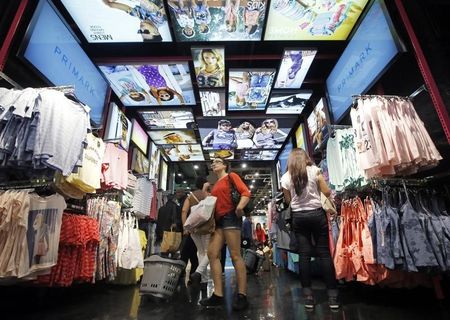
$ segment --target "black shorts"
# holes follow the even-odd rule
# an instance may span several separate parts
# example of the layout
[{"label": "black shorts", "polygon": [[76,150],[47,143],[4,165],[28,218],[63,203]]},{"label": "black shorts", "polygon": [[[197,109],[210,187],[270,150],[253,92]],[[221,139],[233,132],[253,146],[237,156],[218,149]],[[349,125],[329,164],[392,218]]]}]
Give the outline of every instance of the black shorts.
[{"label": "black shorts", "polygon": [[229,230],[233,229],[237,230],[241,230],[242,226],[242,217],[237,217],[236,213],[234,211],[229,213],[228,213],[224,216],[223,216],[218,219],[216,219],[216,228],[219,229],[225,229]]}]

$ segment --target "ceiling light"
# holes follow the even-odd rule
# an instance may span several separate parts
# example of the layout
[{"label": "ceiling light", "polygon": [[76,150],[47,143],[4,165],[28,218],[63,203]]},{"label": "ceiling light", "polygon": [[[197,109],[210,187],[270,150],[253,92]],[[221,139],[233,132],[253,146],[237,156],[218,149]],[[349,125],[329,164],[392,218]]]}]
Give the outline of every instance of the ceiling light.
[{"label": "ceiling light", "polygon": [[187,182],[188,181],[183,181],[183,184],[186,184]]},{"label": "ceiling light", "polygon": [[180,173],[176,174],[180,177],[182,177],[182,174]]},{"label": "ceiling light", "polygon": [[245,164],[244,162],[241,166],[242,168],[246,168],[247,166],[246,162]]},{"label": "ceiling light", "polygon": [[259,176],[259,172],[257,172],[256,171],[255,176]]},{"label": "ceiling light", "polygon": [[255,183],[257,181],[254,179],[253,178],[252,183]]},{"label": "ceiling light", "polygon": [[194,165],[194,169],[199,169],[199,166],[198,165]]},{"label": "ceiling light", "polygon": [[254,185],[250,185],[250,189],[253,189],[254,187]]}]

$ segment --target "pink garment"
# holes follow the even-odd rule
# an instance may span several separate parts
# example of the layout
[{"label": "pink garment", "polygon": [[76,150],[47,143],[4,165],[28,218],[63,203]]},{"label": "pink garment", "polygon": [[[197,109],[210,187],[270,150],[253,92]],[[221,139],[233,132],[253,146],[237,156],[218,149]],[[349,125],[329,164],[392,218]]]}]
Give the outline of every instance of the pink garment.
[{"label": "pink garment", "polygon": [[112,188],[117,189],[126,189],[128,184],[128,154],[125,150],[121,149],[113,144],[109,142],[106,146],[105,154],[103,159],[102,170],[102,178],[101,176],[102,187],[108,189]]}]

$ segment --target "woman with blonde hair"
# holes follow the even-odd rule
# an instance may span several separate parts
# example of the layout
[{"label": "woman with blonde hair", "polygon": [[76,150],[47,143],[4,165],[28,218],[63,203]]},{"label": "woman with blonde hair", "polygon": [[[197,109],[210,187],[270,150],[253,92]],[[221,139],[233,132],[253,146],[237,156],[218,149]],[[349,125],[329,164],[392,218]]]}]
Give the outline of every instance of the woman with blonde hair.
[{"label": "woman with blonde hair", "polygon": [[224,64],[222,55],[220,51],[216,49],[203,49],[200,53],[200,57],[201,66],[198,72],[197,79],[199,87],[222,87],[224,84]]},{"label": "woman with blonde hair", "polygon": [[324,279],[328,290],[329,306],[332,309],[337,309],[341,306],[338,300],[338,294],[336,276],[334,266],[331,258],[329,244],[328,222],[326,214],[322,207],[321,198],[321,193],[328,197],[332,194],[324,179],[319,168],[315,166],[307,154],[303,149],[297,148],[292,150],[288,158],[287,167],[287,172],[281,177],[281,184],[286,203],[290,204],[291,210],[293,230],[297,239],[299,250],[299,262],[300,278],[303,290],[305,308],[309,309],[313,309],[315,305],[314,295],[311,286],[311,258],[313,251],[312,239],[314,239],[315,246],[314,247],[315,251],[318,255]]},{"label": "woman with blonde hair", "polygon": [[282,144],[286,138],[287,134],[282,131],[283,130],[278,129],[278,120],[271,118],[263,121],[260,128],[256,129],[255,134],[253,140],[257,148],[273,148],[278,146]]}]

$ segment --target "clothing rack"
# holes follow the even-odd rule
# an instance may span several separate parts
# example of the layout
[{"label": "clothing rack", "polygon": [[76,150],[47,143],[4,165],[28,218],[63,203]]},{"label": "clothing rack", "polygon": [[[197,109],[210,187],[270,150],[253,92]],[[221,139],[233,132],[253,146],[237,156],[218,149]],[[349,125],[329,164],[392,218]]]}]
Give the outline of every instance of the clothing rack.
[{"label": "clothing rack", "polygon": [[47,87],[41,88],[44,89],[48,89],[60,91],[64,93],[65,94],[70,94],[74,95],[75,91],[75,86],[73,85],[64,85],[66,86],[61,86]]},{"label": "clothing rack", "polygon": [[354,102],[355,104],[355,100],[359,98],[372,98],[376,97],[393,98],[407,99],[412,100],[423,91],[428,91],[425,85],[426,84],[424,84],[414,91],[414,92],[407,96],[391,95],[352,95],[353,104]]},{"label": "clothing rack", "polygon": [[418,95],[422,92],[425,91],[429,92],[428,91],[424,83],[423,85],[422,85],[407,97],[411,100],[412,100]]},{"label": "clothing rack", "polygon": [[30,189],[40,187],[44,187],[53,185],[54,181],[53,177],[52,179],[46,178],[37,178],[39,179],[31,180],[17,181],[13,181],[3,184],[0,185],[0,190],[17,189]]}]

